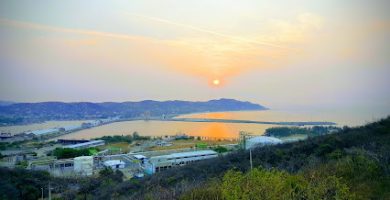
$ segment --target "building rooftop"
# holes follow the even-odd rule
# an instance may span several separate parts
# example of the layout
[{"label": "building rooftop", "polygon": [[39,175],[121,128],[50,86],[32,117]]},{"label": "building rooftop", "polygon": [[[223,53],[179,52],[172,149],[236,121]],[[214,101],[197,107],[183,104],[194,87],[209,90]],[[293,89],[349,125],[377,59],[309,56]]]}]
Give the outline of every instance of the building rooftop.
[{"label": "building rooftop", "polygon": [[80,156],[79,157],[75,157],[73,160],[77,161],[76,160],[78,161],[87,160],[92,160],[93,158],[93,156]]},{"label": "building rooftop", "polygon": [[133,157],[135,157],[137,159],[143,159],[148,158],[146,156],[142,155],[133,155]]},{"label": "building rooftop", "polygon": [[120,160],[107,160],[109,161],[105,161],[104,164],[106,166],[113,166],[123,164],[123,165],[126,163]]},{"label": "building rooftop", "polygon": [[106,141],[102,140],[92,140],[87,142],[81,143],[70,145],[65,146],[64,148],[77,148],[90,145],[101,143],[103,143]]},{"label": "building rooftop", "polygon": [[73,130],[81,128],[81,125],[69,125],[61,127],[65,129],[65,131],[67,131]]},{"label": "building rooftop", "polygon": [[158,156],[152,157],[155,158],[162,157],[171,158],[175,158],[188,157],[209,154],[216,154],[218,153],[212,150],[202,150],[200,151],[195,151],[187,152],[175,153],[167,155]]},{"label": "building rooftop", "polygon": [[274,137],[261,136],[257,136],[252,138],[251,138],[247,140],[246,149],[254,147],[258,145],[267,145],[278,144],[283,143],[283,141],[279,139]]},{"label": "building rooftop", "polygon": [[42,135],[51,133],[59,131],[58,130],[57,128],[53,128],[51,129],[45,129],[30,131],[27,133],[31,133],[35,135]]}]

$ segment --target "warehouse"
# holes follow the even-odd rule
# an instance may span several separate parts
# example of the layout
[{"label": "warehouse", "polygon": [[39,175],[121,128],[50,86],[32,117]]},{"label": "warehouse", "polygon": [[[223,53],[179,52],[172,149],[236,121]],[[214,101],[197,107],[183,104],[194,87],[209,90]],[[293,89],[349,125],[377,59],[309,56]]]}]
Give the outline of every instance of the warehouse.
[{"label": "warehouse", "polygon": [[105,141],[103,140],[92,140],[87,142],[81,143],[70,145],[64,146],[64,148],[79,149],[94,147],[101,146],[105,145]]},{"label": "warehouse", "polygon": [[179,153],[175,153],[167,155],[151,157],[149,160],[150,166],[148,166],[152,168],[152,173],[162,171],[169,168],[176,166],[181,166],[195,162],[201,160],[207,159],[214,158],[218,156],[217,152],[210,150],[203,150],[201,151],[196,151]]},{"label": "warehouse", "polygon": [[59,131],[59,129],[57,128],[53,128],[49,129],[45,129],[30,131],[26,132],[29,134],[31,133],[37,136],[39,136],[55,133]]},{"label": "warehouse", "polygon": [[246,141],[245,149],[247,149],[264,146],[269,145],[274,145],[283,143],[283,141],[277,138],[264,136],[258,136],[251,138]]}]

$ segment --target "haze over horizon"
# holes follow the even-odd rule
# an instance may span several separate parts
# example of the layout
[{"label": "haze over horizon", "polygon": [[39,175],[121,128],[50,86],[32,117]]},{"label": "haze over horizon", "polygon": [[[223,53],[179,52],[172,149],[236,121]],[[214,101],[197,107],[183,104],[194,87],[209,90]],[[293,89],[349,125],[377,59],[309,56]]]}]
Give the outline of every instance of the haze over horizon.
[{"label": "haze over horizon", "polygon": [[45,1],[16,1],[0,1],[0,99],[21,102],[63,101],[68,102],[89,101],[93,102],[155,100],[177,100],[206,101],[211,99],[230,98],[258,103],[267,107],[279,109],[288,108],[324,109],[345,107],[370,112],[390,113],[390,78],[390,56],[390,22],[389,3],[384,0],[367,1],[357,0],[338,1],[334,0],[316,2],[308,0],[290,1],[221,1],[193,1],[179,0],[157,1],[69,1],[63,2]]}]

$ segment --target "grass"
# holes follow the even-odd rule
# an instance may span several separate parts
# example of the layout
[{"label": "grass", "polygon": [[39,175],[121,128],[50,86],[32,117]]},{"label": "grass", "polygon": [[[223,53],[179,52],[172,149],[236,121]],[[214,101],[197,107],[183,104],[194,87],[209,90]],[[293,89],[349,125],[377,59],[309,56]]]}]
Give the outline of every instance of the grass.
[{"label": "grass", "polygon": [[100,150],[109,149],[121,149],[122,152],[129,152],[131,148],[132,145],[126,142],[117,142],[113,143],[110,143],[103,146],[99,147]]}]

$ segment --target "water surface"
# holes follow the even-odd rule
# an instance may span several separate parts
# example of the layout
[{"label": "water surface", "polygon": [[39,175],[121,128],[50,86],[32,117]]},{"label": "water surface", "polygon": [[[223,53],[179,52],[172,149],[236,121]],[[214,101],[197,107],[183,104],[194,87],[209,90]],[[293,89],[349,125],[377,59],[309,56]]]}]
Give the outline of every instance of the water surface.
[{"label": "water surface", "polygon": [[48,129],[52,128],[59,127],[74,125],[80,125],[84,122],[88,122],[88,120],[77,120],[75,121],[49,121],[41,123],[37,123],[25,125],[21,125],[11,126],[0,127],[0,132],[10,133],[13,134],[29,131],[44,129]]},{"label": "water surface", "polygon": [[[255,134],[262,135],[267,128],[276,126],[278,125],[258,124],[228,123],[206,122],[201,123],[197,122],[153,121],[147,121],[140,120],[134,121],[118,122],[83,130],[59,137],[62,138],[89,139],[99,137],[106,135],[127,135],[137,131],[140,135],[151,136],[159,136],[172,135],[184,133],[189,135],[216,138],[237,138],[240,131],[245,131]],[[279,111],[275,110],[257,111],[218,112],[210,113],[202,113],[190,114],[178,116],[178,118],[202,118],[225,119],[247,120],[277,122],[318,121],[325,121],[334,122],[341,126],[347,125],[352,126],[362,125],[379,119],[386,116],[384,111],[382,114],[371,114],[368,112],[362,112],[361,110],[351,109],[352,110],[314,111],[309,112],[305,111]],[[50,121],[45,123],[17,126],[0,127],[0,132],[6,132],[17,133],[25,131],[51,128],[72,125],[80,125],[83,121]]]}]

